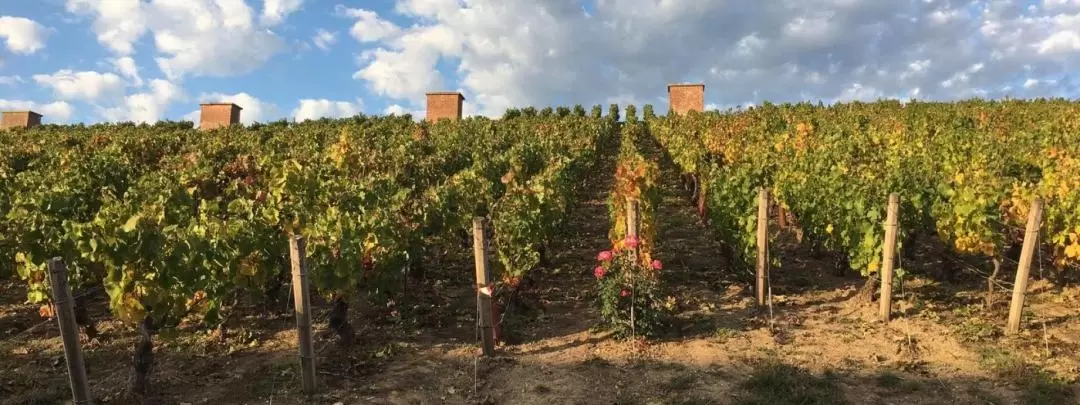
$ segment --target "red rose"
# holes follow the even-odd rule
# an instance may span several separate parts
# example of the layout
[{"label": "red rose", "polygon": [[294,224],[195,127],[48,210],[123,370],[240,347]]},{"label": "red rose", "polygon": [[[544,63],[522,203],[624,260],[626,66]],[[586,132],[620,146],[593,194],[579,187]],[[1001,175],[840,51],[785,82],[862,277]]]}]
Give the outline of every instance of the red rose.
[{"label": "red rose", "polygon": [[612,259],[612,252],[610,251],[602,251],[598,254],[597,259],[600,261],[608,261]]}]

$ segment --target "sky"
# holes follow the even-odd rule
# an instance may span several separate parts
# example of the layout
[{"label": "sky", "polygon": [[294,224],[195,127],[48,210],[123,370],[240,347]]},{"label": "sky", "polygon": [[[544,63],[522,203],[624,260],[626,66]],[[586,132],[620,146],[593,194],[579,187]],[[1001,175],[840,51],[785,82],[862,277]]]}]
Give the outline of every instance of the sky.
[{"label": "sky", "polygon": [[51,123],[181,120],[198,121],[199,102],[233,102],[243,107],[242,123],[395,113],[423,115],[426,91],[461,91],[465,96],[464,115],[498,116],[509,107],[615,103],[654,104],[660,112],[667,110],[667,83],[705,83],[707,108],[726,108],[770,102],[875,100],[881,98],[948,100],[971,98],[1077,97],[1080,93],[1080,0],[353,0],[0,0],[0,110],[35,110]]}]

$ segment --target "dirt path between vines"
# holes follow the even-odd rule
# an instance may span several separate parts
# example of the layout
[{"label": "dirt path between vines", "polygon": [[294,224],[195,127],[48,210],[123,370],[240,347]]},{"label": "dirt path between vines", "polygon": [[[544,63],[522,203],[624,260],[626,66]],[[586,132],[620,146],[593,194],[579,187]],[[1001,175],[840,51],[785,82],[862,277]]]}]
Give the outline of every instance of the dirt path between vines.
[{"label": "dirt path between vines", "polygon": [[[355,306],[351,316],[359,338],[354,346],[341,349],[328,338],[318,340],[321,392],[306,402],[298,391],[294,324],[288,312],[266,317],[254,309],[230,321],[227,336],[183,331],[158,337],[154,395],[136,400],[124,393],[134,335],[114,321],[101,321],[102,341],[84,346],[97,403],[218,404],[833,404],[1064,404],[1077,402],[1079,289],[1055,293],[1038,282],[1032,284],[1030,332],[1012,341],[997,336],[1004,318],[995,312],[990,318],[969,304],[979,292],[915,278],[905,286],[914,298],[897,303],[905,315],[885,327],[872,319],[873,310],[846,304],[862,281],[858,276],[836,277],[829,261],[813,260],[788,244],[774,247],[784,266],[773,273],[773,320],[754,308],[750,274],[719,259],[720,247],[690,206],[671,163],[662,160],[664,199],[658,210],[656,256],[665,262],[664,277],[678,303],[678,318],[668,336],[645,345],[613,340],[593,327],[600,319],[594,307],[592,270],[597,252],[608,247],[608,216],[605,200],[614,166],[609,158],[589,178],[582,201],[572,213],[562,238],[551,248],[551,264],[537,273],[535,288],[526,292],[540,307],[531,313],[506,319],[503,326],[510,344],[499,347],[497,359],[476,360],[470,248],[442,251],[431,261],[428,279],[414,287],[409,298],[385,307]],[[54,404],[70,398],[55,321],[27,330],[40,320],[36,307],[20,304],[23,292],[17,285],[6,285],[0,311],[0,404]],[[98,298],[93,313],[106,320],[104,301]],[[325,320],[317,315],[316,329],[325,330]],[[1047,333],[1034,329],[1045,320]]]}]

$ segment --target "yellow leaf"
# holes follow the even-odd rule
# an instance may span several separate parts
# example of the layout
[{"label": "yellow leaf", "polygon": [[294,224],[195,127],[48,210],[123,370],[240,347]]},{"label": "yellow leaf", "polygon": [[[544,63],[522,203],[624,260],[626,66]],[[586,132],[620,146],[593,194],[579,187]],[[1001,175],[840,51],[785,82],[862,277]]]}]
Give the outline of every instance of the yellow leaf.
[{"label": "yellow leaf", "polygon": [[1073,244],[1065,247],[1065,255],[1070,258],[1080,258],[1080,244]]},{"label": "yellow leaf", "polygon": [[136,214],[128,219],[122,227],[123,232],[128,233],[134,231],[138,223],[141,218],[141,214]]}]

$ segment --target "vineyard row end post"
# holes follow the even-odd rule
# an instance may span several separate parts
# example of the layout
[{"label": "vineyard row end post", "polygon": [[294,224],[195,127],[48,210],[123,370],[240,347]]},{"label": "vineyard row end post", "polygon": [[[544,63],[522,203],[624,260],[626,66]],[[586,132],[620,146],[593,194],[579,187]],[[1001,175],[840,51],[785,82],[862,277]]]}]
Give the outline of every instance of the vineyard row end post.
[{"label": "vineyard row end post", "polygon": [[478,326],[481,336],[482,352],[485,357],[494,357],[494,347],[495,343],[493,327],[493,287],[488,260],[488,242],[485,232],[485,220],[481,217],[474,217],[473,224],[474,254],[477,298]]},{"label": "vineyard row end post", "polygon": [[[627,227],[626,236],[628,237],[639,238],[639,201],[632,197],[627,197],[626,225]],[[635,258],[637,257],[639,251],[638,247],[631,250],[631,251]]]},{"label": "vineyard row end post", "polygon": [[1006,332],[1007,336],[1019,333],[1022,314],[1031,266],[1037,245],[1042,214],[1042,199],[1035,199],[1031,204],[1027,221],[1025,233],[1015,281]]},{"label": "vineyard row end post", "polygon": [[48,261],[48,266],[55,313],[60,331],[73,399],[74,405],[92,405],[83,355],[79,339],[79,332],[75,317],[73,305],[73,298],[69,286],[66,266],[62,258],[57,257]]},{"label": "vineyard row end post", "polygon": [[[639,201],[633,197],[628,197],[627,200],[626,224],[627,228],[627,238],[632,238],[638,241],[638,246],[628,250],[634,262],[634,266],[638,266],[640,248],[639,229],[640,224],[639,219]],[[631,333],[632,337],[636,337],[636,314],[634,302],[636,301],[636,296],[631,298],[630,317]],[[636,294],[636,280],[634,280],[634,271],[630,271],[632,294]]]},{"label": "vineyard row end post", "polygon": [[890,319],[894,263],[897,239],[899,207],[898,194],[894,193],[889,195],[888,200],[881,272],[881,292],[879,314],[882,320],[887,323]]},{"label": "vineyard row end post", "polygon": [[765,306],[766,274],[768,270],[768,222],[769,194],[767,189],[763,187],[759,190],[757,222],[757,252],[756,275],[756,287],[755,289],[758,306]]},{"label": "vineyard row end post", "polygon": [[306,249],[306,239],[302,236],[295,236],[290,239],[290,250],[293,293],[298,334],[298,341],[302,380],[302,388],[304,393],[309,395],[314,394],[316,387],[316,369],[312,338],[312,327],[309,290],[307,274]]}]

